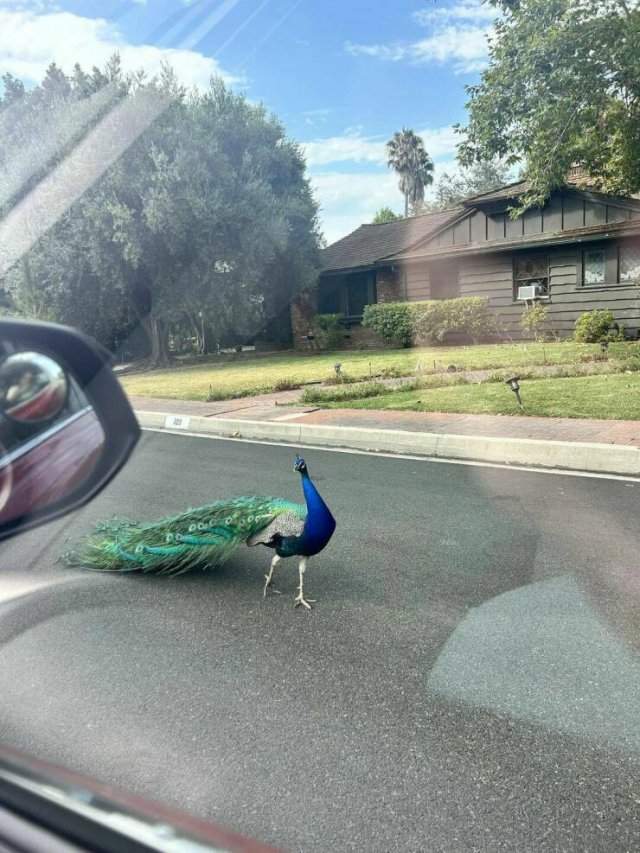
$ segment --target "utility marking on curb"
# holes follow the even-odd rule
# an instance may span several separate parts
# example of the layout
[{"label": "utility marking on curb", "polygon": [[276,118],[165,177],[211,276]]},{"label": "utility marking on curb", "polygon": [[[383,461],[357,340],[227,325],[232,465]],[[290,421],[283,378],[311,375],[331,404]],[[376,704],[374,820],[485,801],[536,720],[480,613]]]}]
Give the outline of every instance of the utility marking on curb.
[{"label": "utility marking on curb", "polygon": [[190,423],[190,416],[171,415],[167,415],[165,419],[165,429],[173,429],[188,430]]},{"label": "utility marking on curb", "polygon": [[299,450],[303,448],[326,452],[334,452],[431,463],[438,463],[498,469],[539,474],[611,480],[635,483],[640,483],[640,477],[556,468],[549,468],[448,458],[370,450],[362,450],[353,448],[320,446],[308,443],[295,444],[290,442],[265,440],[208,434],[189,431],[182,429],[179,432],[163,428],[149,427],[141,427],[142,431],[215,440],[240,442],[280,447],[287,447]]}]

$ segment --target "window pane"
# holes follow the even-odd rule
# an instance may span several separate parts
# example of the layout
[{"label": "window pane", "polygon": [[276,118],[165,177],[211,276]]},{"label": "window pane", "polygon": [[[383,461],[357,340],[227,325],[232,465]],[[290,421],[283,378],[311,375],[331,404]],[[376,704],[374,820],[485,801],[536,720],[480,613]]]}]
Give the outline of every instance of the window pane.
[{"label": "window pane", "polygon": [[620,246],[620,281],[630,281],[640,279],[640,246]]},{"label": "window pane", "polygon": [[546,256],[542,255],[522,255],[516,257],[516,279],[523,280],[537,278],[546,278],[548,275],[548,260]]},{"label": "window pane", "polygon": [[341,280],[324,284],[320,287],[319,294],[319,300],[318,311],[322,314],[342,313],[342,291],[344,286]]},{"label": "window pane", "polygon": [[348,315],[352,317],[358,317],[362,315],[365,307],[369,301],[369,286],[367,277],[363,276],[359,276],[349,283],[348,296]]},{"label": "window pane", "polygon": [[605,282],[605,254],[603,250],[593,250],[584,252],[584,277],[583,275],[584,284],[599,284]]}]

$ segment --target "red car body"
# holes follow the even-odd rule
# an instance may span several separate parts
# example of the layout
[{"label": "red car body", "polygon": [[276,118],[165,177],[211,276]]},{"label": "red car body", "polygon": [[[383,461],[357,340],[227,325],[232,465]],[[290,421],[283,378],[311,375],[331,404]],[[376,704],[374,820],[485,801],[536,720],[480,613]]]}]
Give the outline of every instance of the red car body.
[{"label": "red car body", "polygon": [[0,524],[18,518],[50,505],[67,495],[88,477],[99,458],[104,441],[104,433],[99,420],[90,407],[85,407],[19,445],[0,459]]}]

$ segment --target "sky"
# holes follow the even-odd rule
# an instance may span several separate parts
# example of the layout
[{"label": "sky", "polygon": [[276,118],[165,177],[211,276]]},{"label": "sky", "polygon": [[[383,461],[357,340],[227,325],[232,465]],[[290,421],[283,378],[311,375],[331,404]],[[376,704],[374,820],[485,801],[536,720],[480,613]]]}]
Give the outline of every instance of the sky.
[{"label": "sky", "polygon": [[184,84],[205,88],[212,74],[218,74],[254,102],[262,102],[282,120],[290,137],[302,145],[320,212],[321,227],[329,243],[347,234],[385,205],[400,213],[404,206],[395,175],[386,167],[385,142],[403,126],[419,132],[436,166],[436,176],[455,169],[456,136],[452,125],[465,121],[466,85],[476,83],[487,60],[487,36],[491,31],[496,9],[481,0],[185,0],[0,0],[0,75],[9,72],[33,85],[52,61],[69,72],[76,61],[88,69],[103,64],[117,49],[127,70],[143,68],[154,74],[163,59],[170,61]]}]

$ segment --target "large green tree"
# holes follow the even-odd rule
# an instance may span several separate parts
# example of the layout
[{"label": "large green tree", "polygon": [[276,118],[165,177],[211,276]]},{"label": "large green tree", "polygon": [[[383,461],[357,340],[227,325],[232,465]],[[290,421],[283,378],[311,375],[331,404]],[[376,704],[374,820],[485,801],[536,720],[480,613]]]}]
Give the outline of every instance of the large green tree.
[{"label": "large green tree", "polygon": [[420,207],[424,199],[425,188],[432,184],[434,167],[432,160],[425,148],[422,138],[410,129],[404,128],[400,131],[395,133],[386,146],[387,150],[388,166],[396,171],[399,177],[399,189],[403,193],[405,201],[405,217],[409,215],[410,209]]},{"label": "large green tree", "polygon": [[637,0],[494,0],[494,4],[503,13],[490,44],[490,62],[478,85],[469,87],[469,119],[459,153],[463,164],[496,156],[524,164],[531,189],[524,200],[525,205],[542,203],[552,189],[561,184],[571,166],[579,163],[592,175],[600,189],[620,193],[631,193],[640,190],[640,7]]},{"label": "large green tree", "polygon": [[505,164],[499,161],[479,161],[467,168],[455,173],[443,172],[436,182],[432,201],[423,206],[425,210],[442,210],[453,206],[468,197],[490,191],[502,186],[508,182],[510,170]]},{"label": "large green tree", "polygon": [[[33,93],[17,92],[13,104],[2,105],[19,119],[18,101],[23,114],[23,141],[32,144],[38,137],[32,115],[44,120],[41,99],[62,129],[53,155],[47,142],[39,143],[38,169],[23,170],[22,182],[5,206],[11,207],[53,164],[71,153],[81,135],[107,115],[111,118],[121,106],[138,114],[151,103],[154,120],[142,125],[142,131],[12,269],[6,280],[18,307],[25,312],[75,324],[113,345],[137,327],[144,331],[152,364],[166,361],[169,332],[187,329],[204,344],[203,328],[209,343],[254,339],[288,305],[295,293],[313,282],[317,266],[318,239],[315,204],[306,178],[304,161],[297,146],[288,140],[279,121],[214,79],[206,92],[185,92],[168,66],[156,80],[123,74],[116,59],[105,71],[87,74],[78,66],[70,79],[54,69],[61,91],[52,99],[44,88],[53,71]],[[71,114],[82,134],[68,130]],[[125,118],[115,130],[127,133]]]},{"label": "large green tree", "polygon": [[372,224],[383,224],[399,220],[401,217],[397,214],[388,206],[383,206],[376,212],[372,221]]}]

